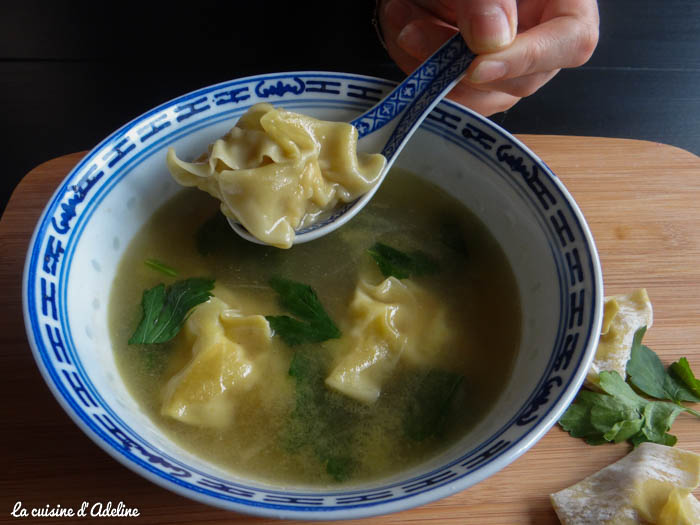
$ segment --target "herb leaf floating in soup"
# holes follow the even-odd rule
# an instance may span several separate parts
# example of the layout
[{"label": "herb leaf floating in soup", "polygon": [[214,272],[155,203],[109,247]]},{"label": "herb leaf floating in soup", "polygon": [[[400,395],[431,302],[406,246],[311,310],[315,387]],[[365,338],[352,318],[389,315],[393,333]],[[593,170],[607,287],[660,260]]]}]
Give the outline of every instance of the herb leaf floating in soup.
[{"label": "herb leaf floating in soup", "polygon": [[302,320],[295,319],[285,315],[277,316],[265,316],[275,334],[280,336],[288,345],[292,346],[304,343],[319,342],[340,337],[341,332],[325,311],[314,290],[307,285],[279,277],[273,277],[270,281],[270,285],[279,295],[281,305]]},{"label": "herb leaf floating in soup", "polygon": [[162,283],[148,290],[144,291],[142,300],[143,316],[136,330],[129,340],[128,344],[143,344],[164,343],[174,338],[180,330],[186,318],[188,312],[194,307],[208,299],[214,286],[214,280],[205,278],[190,278],[175,283],[167,287]]},{"label": "herb leaf floating in soup", "polygon": [[233,244],[232,237],[236,235],[231,228],[224,215],[217,210],[213,215],[202,224],[195,234],[195,239],[198,253],[205,257],[221,251],[228,245]]},{"label": "herb leaf floating in soup", "polygon": [[368,250],[369,253],[377,263],[382,273],[385,277],[393,276],[399,279],[404,279],[409,277],[435,273],[439,270],[439,264],[428,255],[420,251],[416,251],[409,254],[405,253],[385,244],[378,242]]},{"label": "herb leaf floating in soup", "polygon": [[444,431],[449,410],[456,393],[462,382],[464,377],[458,374],[441,370],[431,369],[420,382],[415,397],[414,402],[409,404],[404,420],[404,431],[408,437],[417,441],[421,441],[433,435],[438,435]]},{"label": "herb leaf floating in soup", "polygon": [[355,462],[350,454],[350,448],[352,444],[352,430],[357,418],[347,407],[347,401],[339,394],[327,389],[323,384],[326,373],[325,359],[319,350],[304,348],[295,352],[290,365],[289,374],[295,381],[295,408],[291,414],[284,440],[285,447],[292,452],[296,452],[305,447],[309,447],[318,460],[324,465],[328,474],[337,481],[347,480],[352,473]]}]

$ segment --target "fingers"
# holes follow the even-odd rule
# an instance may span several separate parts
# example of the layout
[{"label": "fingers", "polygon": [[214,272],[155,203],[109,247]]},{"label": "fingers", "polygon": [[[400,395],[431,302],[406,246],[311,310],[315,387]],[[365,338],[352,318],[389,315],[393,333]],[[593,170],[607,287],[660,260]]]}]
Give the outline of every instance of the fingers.
[{"label": "fingers", "polygon": [[390,56],[404,72],[411,73],[418,65],[443,44],[446,40],[457,32],[456,28],[450,26],[426,10],[407,0],[389,0],[382,5],[380,13],[385,41]]},{"label": "fingers", "polygon": [[439,21],[423,18],[411,22],[400,31],[397,37],[397,44],[412,57],[422,61],[426,59],[451,37],[458,32],[456,28],[447,25]]},{"label": "fingers", "polygon": [[[456,27],[451,26],[434,16],[431,12],[404,0],[390,0],[381,6],[380,14],[387,51],[395,62],[404,72],[409,73],[453,35],[458,31]],[[519,96],[491,90],[487,85],[475,87],[462,83],[455,87],[447,97],[487,116],[510,108],[520,100]]]},{"label": "fingers", "polygon": [[529,96],[552,78],[561,68],[581,65],[590,58],[598,41],[598,13],[596,0],[517,0],[465,0],[386,0],[381,4],[379,13],[388,52],[402,70],[409,73],[458,31],[458,27],[473,50],[481,53],[469,67],[466,77],[449,97],[486,115],[512,107],[521,97]]},{"label": "fingers", "polygon": [[515,0],[471,0],[454,3],[458,26],[471,50],[478,54],[489,53],[497,51],[507,47],[513,42],[517,32],[518,10]]},{"label": "fingers", "polygon": [[[490,83],[498,80],[515,78],[533,74],[549,72],[563,68],[580,66],[590,58],[597,44],[598,38],[598,27],[597,8],[577,11],[575,15],[563,11],[562,16],[557,15],[519,34],[510,46],[500,51],[480,56],[474,60],[467,73],[468,80],[476,84]],[[576,2],[595,6],[595,2],[587,0],[576,0]],[[560,0],[558,4],[576,3]]]},{"label": "fingers", "polygon": [[440,19],[456,27],[457,23],[455,4],[464,0],[412,0],[413,2]]},{"label": "fingers", "polygon": [[494,91],[486,91],[478,90],[465,83],[460,83],[448,94],[448,98],[469,108],[485,116],[490,116],[496,113],[509,109],[519,101],[520,97],[514,96],[504,92]]},{"label": "fingers", "polygon": [[469,84],[475,89],[489,92],[496,91],[500,91],[521,98],[527,97],[533,94],[553,78],[560,70],[546,72],[533,74],[511,79],[492,82],[484,84]]}]

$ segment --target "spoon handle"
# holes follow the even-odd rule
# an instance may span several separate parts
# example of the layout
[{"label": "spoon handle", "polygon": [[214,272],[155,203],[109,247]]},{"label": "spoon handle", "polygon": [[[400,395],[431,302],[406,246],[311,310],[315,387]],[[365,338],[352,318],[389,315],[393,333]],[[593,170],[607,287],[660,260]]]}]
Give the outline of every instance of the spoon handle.
[{"label": "spoon handle", "polygon": [[416,121],[422,121],[425,117],[441,99],[443,92],[449,91],[461,78],[476,55],[468,48],[461,34],[457,33],[383,99],[380,103],[350,122],[358,129],[359,138],[376,133],[380,147],[384,146],[381,152],[387,159],[399,152]]}]

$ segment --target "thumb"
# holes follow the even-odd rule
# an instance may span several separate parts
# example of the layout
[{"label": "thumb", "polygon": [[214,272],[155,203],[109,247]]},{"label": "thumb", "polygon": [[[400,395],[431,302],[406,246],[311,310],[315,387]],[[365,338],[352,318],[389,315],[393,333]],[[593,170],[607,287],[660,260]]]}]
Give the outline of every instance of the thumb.
[{"label": "thumb", "polygon": [[488,53],[500,50],[510,45],[513,41],[517,32],[517,9],[516,0],[468,0],[455,2],[455,6],[457,18],[457,24],[470,49],[477,54]]}]

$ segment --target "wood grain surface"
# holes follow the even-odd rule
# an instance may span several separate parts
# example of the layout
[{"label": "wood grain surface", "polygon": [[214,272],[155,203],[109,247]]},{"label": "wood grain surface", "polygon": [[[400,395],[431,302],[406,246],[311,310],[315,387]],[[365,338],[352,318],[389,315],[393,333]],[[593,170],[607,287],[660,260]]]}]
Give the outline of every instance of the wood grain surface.
[{"label": "wood grain surface", "polygon": [[[686,355],[696,372],[700,366],[700,158],[686,151],[657,143],[617,139],[524,135],[519,137],[557,173],[580,205],[593,232],[601,258],[607,295],[626,292],[636,287],[646,287],[654,306],[655,320],[644,341],[660,355],[665,364]],[[26,508],[79,507],[82,502],[122,503],[139,511],[140,517],[108,521],[150,524],[181,523],[267,524],[279,521],[245,516],[202,505],[164,490],[128,470],[97,447],[73,423],[57,404],[39,373],[28,346],[22,317],[21,282],[25,255],[35,223],[54,189],[84,154],[76,153],[45,162],[26,175],[15,191],[0,223],[0,371],[0,404],[2,412],[2,466],[0,477],[0,523],[33,522],[29,517],[18,521],[9,514],[18,501]],[[445,499],[401,513],[351,522],[367,524],[429,523],[491,525],[552,525],[558,523],[547,496],[572,484],[623,456],[629,450],[626,444],[590,447],[555,426],[527,453],[499,473],[476,486]],[[678,418],[671,432],[679,437],[677,446],[700,453],[700,422],[684,414]],[[33,523],[72,523],[70,518],[52,519],[40,518]]]}]

